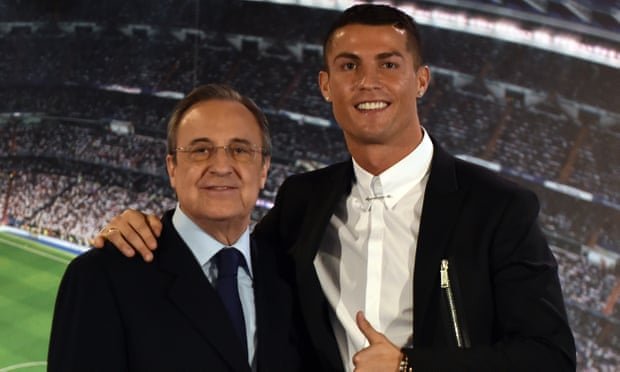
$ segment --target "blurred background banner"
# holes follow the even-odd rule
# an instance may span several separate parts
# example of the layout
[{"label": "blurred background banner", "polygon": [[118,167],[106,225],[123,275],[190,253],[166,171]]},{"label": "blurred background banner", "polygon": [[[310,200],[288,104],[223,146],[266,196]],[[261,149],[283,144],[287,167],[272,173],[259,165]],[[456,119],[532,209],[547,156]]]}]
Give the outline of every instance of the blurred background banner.
[{"label": "blurred background banner", "polygon": [[[122,0],[0,0],[0,336],[0,370],[45,370],[47,339],[58,281],[69,259],[88,247],[88,241],[108,219],[129,207],[158,214],[175,204],[165,170],[165,125],[174,104],[197,84],[223,82],[254,98],[266,113],[271,124],[274,147],[271,172],[252,219],[257,220],[270,208],[280,183],[289,175],[318,168],[348,157],[341,133],[318,90],[317,77],[322,64],[321,43],[328,26],[353,1],[328,1]],[[464,160],[487,167],[534,190],[542,202],[541,223],[558,261],[569,316],[577,342],[579,371],[617,371],[620,365],[620,2],[613,0],[438,0],[381,2],[400,7],[419,22],[433,80],[419,107],[422,125],[447,149]]]}]

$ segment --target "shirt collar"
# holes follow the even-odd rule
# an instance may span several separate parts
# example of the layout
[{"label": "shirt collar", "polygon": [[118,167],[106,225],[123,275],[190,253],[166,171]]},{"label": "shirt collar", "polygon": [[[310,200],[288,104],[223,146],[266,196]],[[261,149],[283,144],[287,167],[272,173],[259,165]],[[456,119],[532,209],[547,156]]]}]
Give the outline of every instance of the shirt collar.
[{"label": "shirt collar", "polygon": [[[214,238],[203,230],[197,225],[182,211],[177,203],[172,219],[172,223],[176,230],[195,256],[201,266],[203,266],[210,261],[213,256],[226,246]],[[246,262],[248,270],[248,274],[252,277],[252,265],[250,249],[250,239],[249,228],[246,229],[238,240],[231,245],[242,253]]]},{"label": "shirt collar", "polygon": [[[423,135],[421,143],[409,154],[377,176],[379,180],[383,196],[390,196],[383,199],[388,208],[392,208],[408,191],[421,182],[424,177],[429,171],[434,149],[433,144],[428,134],[423,129]],[[357,187],[362,198],[377,196],[373,190],[372,184],[374,176],[363,168],[353,158],[353,164],[356,181],[355,187]]]}]

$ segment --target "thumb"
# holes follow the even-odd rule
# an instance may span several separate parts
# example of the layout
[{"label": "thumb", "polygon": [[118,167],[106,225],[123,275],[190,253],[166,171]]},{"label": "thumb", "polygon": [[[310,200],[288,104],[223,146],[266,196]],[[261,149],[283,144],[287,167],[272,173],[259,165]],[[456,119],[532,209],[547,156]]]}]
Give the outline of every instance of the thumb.
[{"label": "thumb", "polygon": [[358,311],[356,315],[356,322],[358,327],[363,334],[371,345],[377,343],[385,341],[385,336],[381,333],[375,330],[365,317],[363,311]]}]

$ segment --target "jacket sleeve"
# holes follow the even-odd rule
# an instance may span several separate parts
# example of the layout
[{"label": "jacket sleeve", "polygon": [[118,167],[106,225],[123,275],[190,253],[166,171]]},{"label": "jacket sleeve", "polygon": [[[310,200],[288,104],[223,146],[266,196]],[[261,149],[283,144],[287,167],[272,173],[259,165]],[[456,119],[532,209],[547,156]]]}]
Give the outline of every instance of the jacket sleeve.
[{"label": "jacket sleeve", "polygon": [[106,274],[97,260],[103,252],[88,252],[74,259],[69,265],[62,279],[56,300],[48,353],[48,371],[126,371],[127,366],[122,324],[115,297]]},{"label": "jacket sleeve", "polygon": [[[480,276],[473,267],[468,267],[459,274],[471,285],[483,280],[490,281],[487,295],[492,297],[492,308],[488,311],[492,315],[484,325],[484,318],[476,324],[468,324],[471,342],[470,348],[425,348],[405,349],[414,371],[574,371],[576,367],[576,357],[574,340],[568,322],[557,272],[557,264],[537,222],[539,206],[535,193],[517,189],[497,214],[497,223],[493,222],[487,249],[476,252],[470,251],[464,254],[476,255],[485,252],[480,261],[489,266],[488,277]],[[480,310],[476,301],[468,299],[467,315]],[[488,340],[477,337],[476,332],[481,332],[481,328],[490,329]],[[470,250],[480,249],[471,245]]]}]

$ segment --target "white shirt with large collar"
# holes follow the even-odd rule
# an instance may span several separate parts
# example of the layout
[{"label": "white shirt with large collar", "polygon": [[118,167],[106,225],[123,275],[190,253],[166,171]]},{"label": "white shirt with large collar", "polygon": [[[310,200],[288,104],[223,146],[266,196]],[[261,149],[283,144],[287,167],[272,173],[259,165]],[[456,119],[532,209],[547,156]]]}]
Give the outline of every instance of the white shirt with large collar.
[{"label": "white shirt with large collar", "polygon": [[413,275],[417,242],[423,201],[433,153],[433,143],[425,132],[422,141],[411,153],[378,176],[374,176],[365,170],[353,159],[355,182],[350,195],[340,201],[332,217],[314,262],[320,283],[331,307],[332,324],[346,371],[353,371],[352,356],[369,344],[356,325],[355,314],[361,310],[374,328],[383,333],[394,343],[400,347],[411,346],[413,337]]}]

